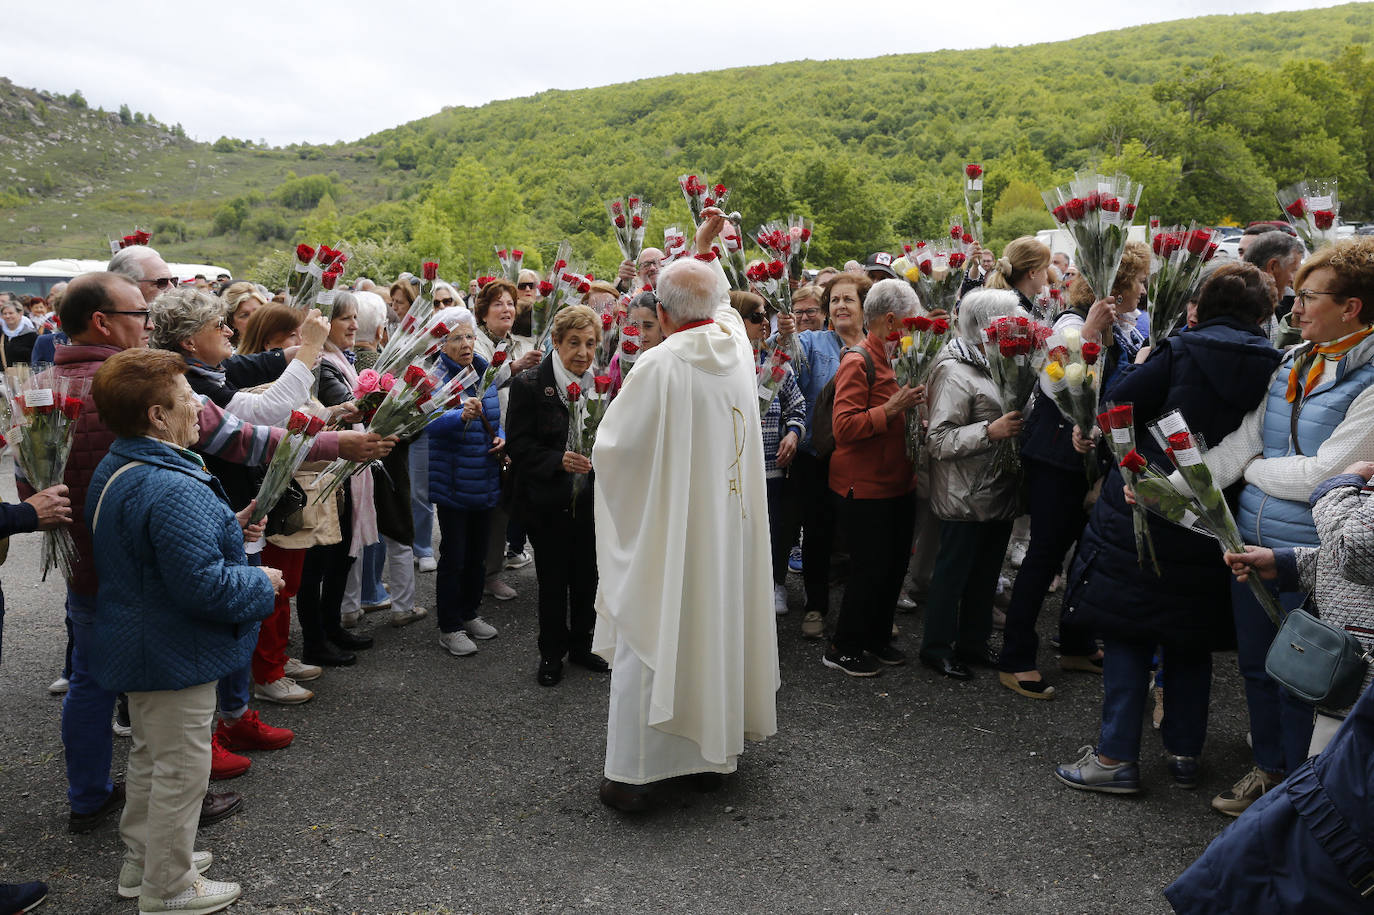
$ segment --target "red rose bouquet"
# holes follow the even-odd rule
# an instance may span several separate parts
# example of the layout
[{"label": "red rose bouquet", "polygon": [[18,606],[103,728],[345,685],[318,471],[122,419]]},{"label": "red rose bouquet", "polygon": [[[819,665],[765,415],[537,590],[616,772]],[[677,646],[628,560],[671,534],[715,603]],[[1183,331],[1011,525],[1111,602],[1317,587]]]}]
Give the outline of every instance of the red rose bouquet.
[{"label": "red rose bouquet", "polygon": [[548,274],[540,283],[538,289],[539,296],[532,306],[532,333],[537,349],[545,349],[545,339],[551,336],[553,318],[561,308],[570,303],[575,304],[590,290],[590,281],[568,265],[571,255],[571,243],[565,239],[558,246],[553,264]]},{"label": "red rose bouquet", "polygon": [[[28,374],[21,366],[10,370],[15,375],[18,391],[13,400],[6,439],[18,470],[35,490],[43,490],[63,482],[66,464],[71,451],[75,428],[83,408],[83,400],[88,395],[90,380],[58,376],[48,368],[36,374]],[[41,576],[45,581],[48,571],[56,566],[69,582],[76,557],[75,545],[67,526],[44,531],[41,558]]]},{"label": "red rose bouquet", "polygon": [[[567,448],[590,459],[600,421],[611,401],[610,390],[613,382],[608,375],[596,375],[594,379],[594,391],[584,392],[576,381],[567,386],[566,395],[569,418]],[[572,509],[575,513],[577,498],[587,481],[587,474],[575,473],[572,480]]]},{"label": "red rose bouquet", "polygon": [[331,313],[335,287],[344,273],[349,257],[340,250],[321,243],[317,248],[304,244],[297,245],[292,271],[288,278],[288,297],[290,305],[303,311],[318,306],[326,317]]},{"label": "red rose bouquet", "polygon": [[984,169],[980,164],[969,163],[964,166],[964,194],[966,213],[966,226],[972,240],[981,244],[983,239],[983,217],[982,210]]},{"label": "red rose bouquet", "polygon": [[279,442],[267,467],[255,498],[256,503],[249,520],[250,525],[267,517],[291,484],[295,474],[305,459],[319,433],[325,431],[329,410],[319,405],[307,405],[292,412],[285,425],[285,434]]},{"label": "red rose bouquet", "polygon": [[599,315],[602,330],[594,363],[599,371],[607,370],[611,360],[617,351],[621,333],[627,319],[631,297],[627,294],[605,306]]},{"label": "red rose bouquet", "polygon": [[[1120,467],[1125,484],[1135,488],[1137,478],[1133,468],[1136,462],[1126,463],[1128,456],[1136,451],[1133,405],[1129,403],[1115,404],[1107,403],[1103,412],[1098,414],[1097,423],[1109,448]],[[1155,574],[1159,575],[1160,571],[1143,506],[1137,504],[1132,511],[1133,530],[1139,566],[1144,567],[1147,552]]]},{"label": "red rose bouquet", "polygon": [[1153,274],[1150,278],[1148,296],[1150,320],[1150,340],[1151,346],[1165,338],[1186,318],[1186,305],[1196,294],[1200,276],[1207,261],[1214,257],[1218,248],[1217,242],[1211,230],[1191,224],[1186,228],[1173,227],[1155,232],[1151,240]]},{"label": "red rose bouquet", "polygon": [[1076,244],[1075,260],[1082,276],[1099,298],[1110,295],[1143,186],[1124,175],[1104,176],[1087,170],[1079,173],[1069,184],[1043,192],[1042,196],[1056,222],[1069,231]]},{"label": "red rose bouquet", "polygon": [[[999,318],[983,330],[987,341],[984,348],[991,376],[998,390],[1001,409],[1006,412],[1023,410],[1037,384],[1040,370],[1046,361],[1045,343],[1053,331],[1047,326],[1040,324],[1023,315]],[[1016,442],[1010,438],[999,443],[998,464],[1000,468],[1019,468],[1019,456]]]},{"label": "red rose bouquet", "polygon": [[[1073,423],[1084,436],[1090,436],[1096,424],[1097,405],[1100,377],[1095,367],[1101,354],[1101,346],[1094,341],[1083,341],[1078,327],[1069,327],[1058,333],[1053,333],[1046,341],[1047,359],[1043,368],[1044,385],[1062,415]],[[1091,480],[1096,478],[1097,468],[1093,453],[1084,454],[1086,472]]]},{"label": "red rose bouquet", "polygon": [[[945,343],[950,324],[944,318],[934,319],[924,316],[915,316],[902,319],[903,331],[899,341],[899,351],[893,363],[897,383],[904,387],[913,387],[926,383],[932,371],[938,355]],[[914,461],[924,438],[919,407],[908,409],[906,422],[907,438],[907,457]]]},{"label": "red rose bouquet", "polygon": [[[923,306],[929,310],[941,309],[953,313],[966,268],[967,255],[958,247],[953,250],[920,240],[905,254],[910,265],[905,274],[906,279],[915,285],[919,297]],[[962,227],[952,226],[951,234],[957,229],[962,237]],[[963,246],[961,241],[955,241],[956,246]]]},{"label": "red rose bouquet", "polygon": [[739,222],[733,218],[730,220],[733,230],[730,234],[723,234],[712,246],[719,256],[721,265],[731,289],[741,291],[749,291],[750,281],[748,274],[748,259],[744,250],[744,237]]},{"label": "red rose bouquet", "polygon": [[1297,232],[1311,252],[1336,241],[1340,207],[1336,178],[1319,181],[1303,181],[1277,192],[1278,201],[1290,226]]},{"label": "red rose bouquet", "polygon": [[151,239],[151,234],[142,230],[136,230],[131,234],[125,235],[118,239],[108,239],[109,245],[112,256],[120,250],[128,247],[148,245]]},{"label": "red rose bouquet", "polygon": [[618,363],[620,367],[622,381],[628,374],[643,348],[639,326],[627,323],[621,330],[621,338],[618,349]]},{"label": "red rose bouquet", "polygon": [[[752,291],[764,298],[773,311],[783,314],[791,315],[793,311],[790,286],[786,261],[776,259],[771,261],[759,261],[746,270],[746,277],[752,285]],[[804,357],[794,334],[786,337],[783,341],[783,349],[800,364],[804,364]]]},{"label": "red rose bouquet", "polygon": [[804,275],[805,259],[812,233],[811,221],[801,217],[792,216],[785,222],[770,222],[759,226],[754,235],[755,241],[771,260],[781,261],[786,265],[786,278],[800,280]]},{"label": "red rose bouquet", "polygon": [[787,353],[780,349],[774,349],[766,358],[762,358],[756,368],[757,391],[759,399],[759,411],[761,415],[767,412],[775,398],[789,370],[788,364],[791,358]]},{"label": "red rose bouquet", "polygon": [[636,261],[642,251],[647,215],[651,205],[636,196],[630,196],[623,198],[615,198],[607,202],[606,207],[609,214],[617,243],[625,260]]},{"label": "red rose bouquet", "polygon": [[512,283],[518,283],[519,277],[523,262],[523,250],[511,248],[495,248],[501,275]]},{"label": "red rose bouquet", "polygon": [[723,209],[730,195],[730,190],[723,184],[709,186],[695,175],[682,175],[678,180],[690,212],[694,227],[699,227],[701,223],[701,213],[705,208],[713,206]]}]

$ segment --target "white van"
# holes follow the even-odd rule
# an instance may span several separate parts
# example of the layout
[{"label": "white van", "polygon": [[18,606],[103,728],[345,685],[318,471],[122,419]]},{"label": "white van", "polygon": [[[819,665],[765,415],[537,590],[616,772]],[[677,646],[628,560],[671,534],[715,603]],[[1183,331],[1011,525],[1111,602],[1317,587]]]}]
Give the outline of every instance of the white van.
[{"label": "white van", "polygon": [[[1076,253],[1076,245],[1070,232],[1064,228],[1040,230],[1035,234],[1037,239],[1048,246],[1052,253],[1066,253],[1073,261]],[[1133,224],[1128,230],[1128,240],[1146,243],[1148,239],[1146,225]]]},{"label": "white van", "polygon": [[[108,266],[108,260],[62,259],[48,259],[34,262],[30,267],[54,270],[70,270],[72,276],[87,272],[105,271]],[[232,275],[231,271],[223,267],[207,264],[168,263],[169,268],[179,281],[184,283],[193,279],[200,274],[213,283],[220,274]]]},{"label": "white van", "polygon": [[64,267],[44,266],[19,266],[15,261],[0,261],[0,292],[10,292],[16,295],[34,295],[46,297],[54,285],[68,281],[82,271]]}]

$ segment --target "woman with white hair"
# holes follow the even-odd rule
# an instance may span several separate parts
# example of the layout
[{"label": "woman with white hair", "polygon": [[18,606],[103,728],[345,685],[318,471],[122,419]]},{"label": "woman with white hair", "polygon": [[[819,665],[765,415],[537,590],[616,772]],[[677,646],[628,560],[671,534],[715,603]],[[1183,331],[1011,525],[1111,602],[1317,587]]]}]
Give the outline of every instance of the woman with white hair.
[{"label": "woman with white hair", "polygon": [[850,570],[839,618],[822,663],[854,677],[871,677],[880,673],[883,665],[905,664],[905,655],[891,643],[893,615],[908,561],[915,516],[915,469],[906,454],[906,411],[925,401],[925,386],[899,387],[887,353],[888,336],[900,332],[903,317],[914,316],[921,305],[912,287],[904,281],[893,279],[876,282],[865,298],[863,312],[868,333],[857,348],[844,353],[834,380],[833,434],[835,446],[829,465],[829,488],[841,499],[837,521],[850,549]]},{"label": "woman with white hair", "polygon": [[358,308],[358,328],[354,345],[355,361],[355,369],[360,372],[369,368],[373,368],[377,361],[381,348],[386,342],[387,328],[387,304],[379,294],[369,291],[353,292]]},{"label": "woman with white hair", "polygon": [[928,594],[921,659],[951,679],[971,679],[970,664],[988,665],[993,602],[1012,523],[1019,511],[1018,474],[1006,461],[999,460],[1003,441],[1019,436],[1023,422],[1019,410],[1005,411],[984,353],[985,329],[998,318],[1021,313],[1015,291],[990,289],[969,292],[959,304],[958,335],[950,339],[938,357],[929,380],[930,406],[929,432],[931,509],[940,522],[939,549]]}]

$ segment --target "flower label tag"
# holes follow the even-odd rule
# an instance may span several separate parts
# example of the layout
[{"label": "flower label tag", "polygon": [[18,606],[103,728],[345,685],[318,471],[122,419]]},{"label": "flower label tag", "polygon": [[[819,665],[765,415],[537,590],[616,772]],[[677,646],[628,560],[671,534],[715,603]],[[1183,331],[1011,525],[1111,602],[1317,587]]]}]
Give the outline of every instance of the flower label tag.
[{"label": "flower label tag", "polygon": [[23,426],[17,425],[11,428],[10,433],[8,437],[10,446],[17,449],[24,439],[24,430]]},{"label": "flower label tag", "polygon": [[1333,198],[1329,195],[1310,197],[1306,201],[1306,205],[1309,210],[1329,210],[1333,208]]},{"label": "flower label tag", "polygon": [[335,302],[336,290],[332,289],[321,289],[316,296],[316,304],[323,305],[331,305]]},{"label": "flower label tag", "polygon": [[478,381],[477,373],[469,366],[463,372],[458,375],[454,385],[455,389],[465,390],[470,387]]},{"label": "flower label tag", "polygon": [[1159,418],[1158,425],[1160,430],[1166,437],[1172,435],[1188,431],[1186,423],[1179,412],[1173,411]]},{"label": "flower label tag", "polygon": [[54,402],[53,393],[51,389],[43,388],[35,388],[25,392],[24,397],[25,406],[33,408],[42,407],[48,407],[52,406]]},{"label": "flower label tag", "polygon": [[1189,510],[1185,510],[1179,520],[1179,524],[1186,528],[1192,528],[1198,520],[1198,516]]},{"label": "flower label tag", "polygon": [[296,273],[304,274],[309,272],[309,269],[307,265],[297,261],[294,265],[294,269]]},{"label": "flower label tag", "polygon": [[317,262],[312,260],[307,269],[310,274],[317,279],[320,279],[323,275],[323,269]]},{"label": "flower label tag", "polygon": [[1113,428],[1111,431],[1113,441],[1118,444],[1129,444],[1132,437],[1132,430],[1124,428]]},{"label": "flower label tag", "polygon": [[1180,467],[1200,465],[1203,461],[1200,453],[1196,448],[1174,449],[1174,457],[1177,463]]},{"label": "flower label tag", "polygon": [[983,183],[982,178],[975,178],[967,181],[967,189],[973,191],[979,191],[983,190]]},{"label": "flower label tag", "polygon": [[1104,208],[1100,210],[1101,219],[1103,223],[1115,225],[1120,223],[1122,213],[1118,210],[1109,210]]}]

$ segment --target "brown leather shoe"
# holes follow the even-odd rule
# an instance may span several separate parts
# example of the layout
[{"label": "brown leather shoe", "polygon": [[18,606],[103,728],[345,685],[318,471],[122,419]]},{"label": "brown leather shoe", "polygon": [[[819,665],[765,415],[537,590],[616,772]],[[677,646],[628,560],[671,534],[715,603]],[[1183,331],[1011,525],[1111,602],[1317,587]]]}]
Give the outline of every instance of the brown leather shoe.
[{"label": "brown leather shoe", "polygon": [[199,822],[201,827],[214,824],[234,814],[242,807],[243,799],[241,795],[233,791],[221,793],[207,793],[204,797]]},{"label": "brown leather shoe", "polygon": [[122,781],[113,783],[113,787],[110,793],[100,807],[89,813],[82,814],[72,811],[69,817],[69,832],[75,834],[82,834],[90,832],[99,826],[112,814],[122,809],[125,802],[125,786]]},{"label": "brown leather shoe", "polygon": [[625,813],[644,813],[652,807],[653,784],[637,785],[622,783],[603,778],[599,791],[600,800],[606,805]]}]

